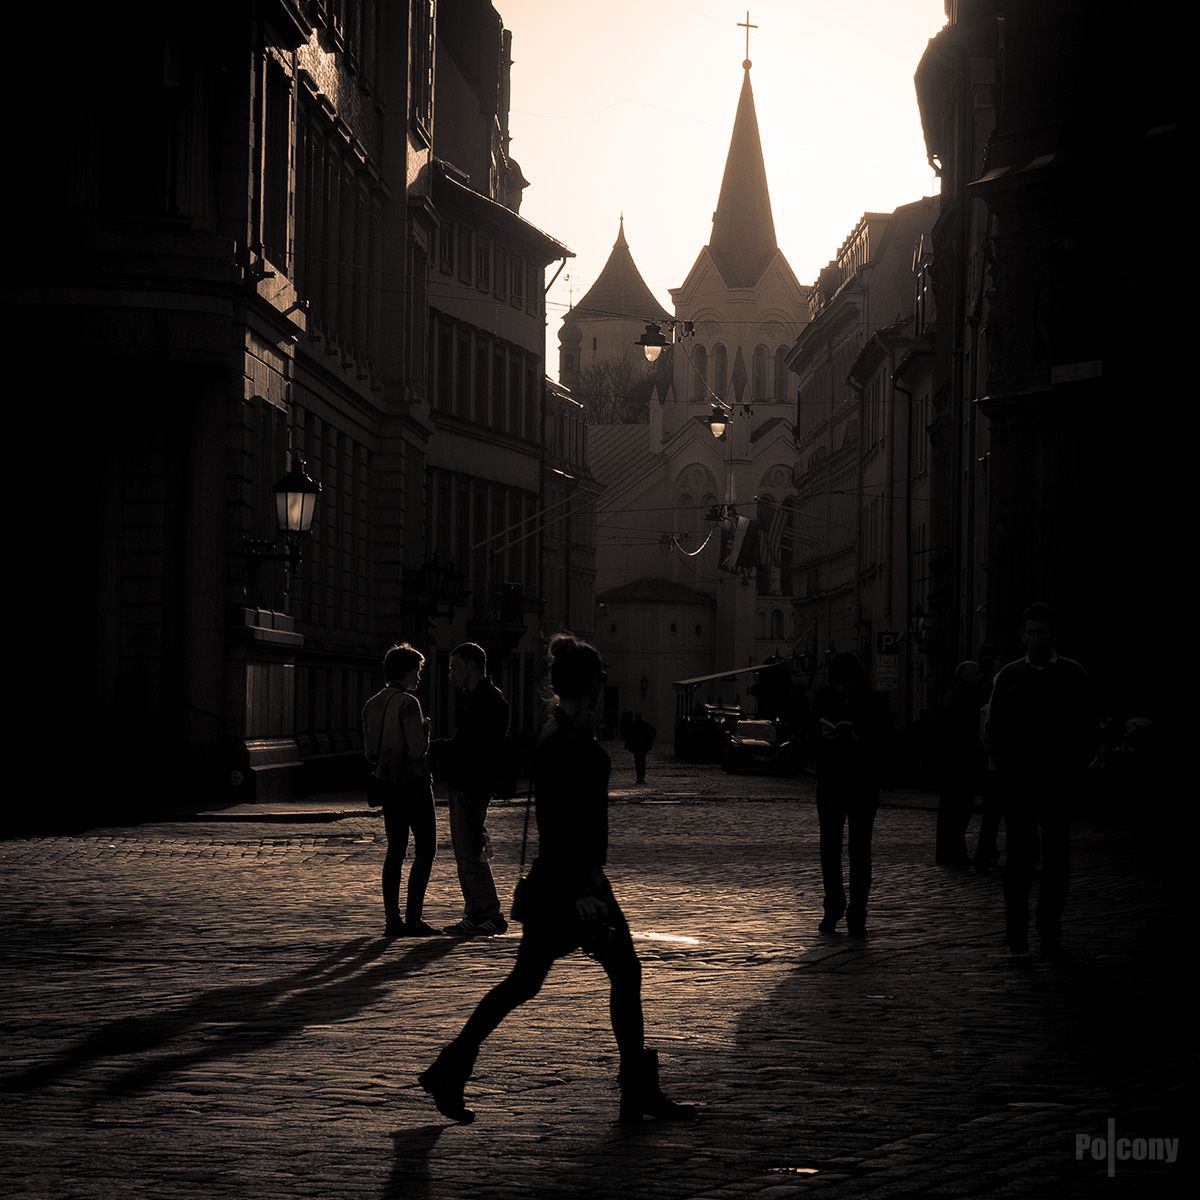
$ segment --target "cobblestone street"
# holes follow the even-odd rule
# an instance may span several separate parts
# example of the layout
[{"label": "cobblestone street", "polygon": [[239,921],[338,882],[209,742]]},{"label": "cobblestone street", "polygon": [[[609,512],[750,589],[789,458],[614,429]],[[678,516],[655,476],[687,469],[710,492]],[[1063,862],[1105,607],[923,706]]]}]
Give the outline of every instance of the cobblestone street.
[{"label": "cobblestone street", "polygon": [[[174,821],[0,842],[0,911],[4,932],[1,1192],[8,1197],[353,1197],[432,1198],[910,1196],[1154,1196],[1186,1191],[1193,1164],[1195,959],[1180,939],[1195,887],[1179,868],[1153,860],[1147,836],[1082,819],[1076,826],[1066,932],[1072,960],[1011,962],[1003,955],[1000,881],[932,866],[934,814],[918,797],[887,797],[876,827],[876,878],[867,939],[818,936],[821,891],[811,782],[739,776],[652,760],[650,786],[636,790],[623,763],[614,774],[610,874],[643,955],[648,1042],[660,1050],[666,1092],[705,1106],[694,1126],[616,1126],[616,1059],[602,971],[578,953],[556,966],[539,998],[517,1012],[486,1045],[467,1094],[479,1117],[472,1127],[446,1125],[414,1079],[513,959],[519,934],[475,942],[383,940],[378,888],[383,822],[362,812],[331,822]],[[1179,1138],[1178,1162],[1116,1161],[1079,1151],[1080,1137],[1105,1138],[1113,1119],[1117,1138]],[[443,807],[438,812],[440,842],[426,918],[445,925],[461,913]],[[492,813],[498,886],[511,893],[520,845],[522,806],[512,803]]]}]

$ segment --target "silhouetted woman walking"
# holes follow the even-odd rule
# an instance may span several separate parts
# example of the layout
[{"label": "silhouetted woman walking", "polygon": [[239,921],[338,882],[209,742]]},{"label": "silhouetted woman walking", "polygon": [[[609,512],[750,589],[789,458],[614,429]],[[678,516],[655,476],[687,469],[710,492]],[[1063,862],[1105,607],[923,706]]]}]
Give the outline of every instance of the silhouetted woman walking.
[{"label": "silhouetted woman walking", "polygon": [[607,857],[609,756],[594,738],[593,727],[603,695],[604,674],[599,653],[591,645],[564,634],[551,643],[551,684],[558,702],[542,732],[532,758],[539,851],[530,869],[526,910],[516,914],[524,929],[513,972],[484,997],[460,1033],[418,1079],[444,1115],[463,1124],[474,1120],[474,1113],[464,1105],[463,1091],[483,1042],[515,1008],[536,996],[554,961],[580,948],[599,962],[609,977],[611,1019],[620,1054],[620,1120],[640,1120],[643,1116],[682,1121],[694,1117],[694,1108],[669,1101],[659,1089],[657,1054],[645,1048],[640,966],[625,919],[603,870]]}]

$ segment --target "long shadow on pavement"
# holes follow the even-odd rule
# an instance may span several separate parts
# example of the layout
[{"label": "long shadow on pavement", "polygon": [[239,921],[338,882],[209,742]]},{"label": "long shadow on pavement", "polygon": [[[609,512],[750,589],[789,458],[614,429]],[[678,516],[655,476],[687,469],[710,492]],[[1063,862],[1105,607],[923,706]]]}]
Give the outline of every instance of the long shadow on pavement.
[{"label": "long shadow on pavement", "polygon": [[432,1179],[428,1165],[428,1156],[448,1126],[437,1124],[393,1132],[394,1156],[391,1174],[382,1193],[381,1200],[431,1200]]},{"label": "long shadow on pavement", "polygon": [[130,1055],[145,1055],[220,1021],[222,1027],[199,1045],[136,1063],[100,1087],[101,1094],[123,1095],[142,1091],[198,1062],[260,1051],[310,1025],[342,1020],[385,998],[387,986],[450,953],[459,943],[439,940],[415,944],[403,953],[377,961],[395,943],[386,939],[357,938],[344,943],[307,967],[272,981],[212,989],[179,1006],[162,1012],[112,1021],[48,1061],[0,1080],[0,1092],[27,1092],[39,1090],[65,1077],[73,1077],[89,1065]]}]

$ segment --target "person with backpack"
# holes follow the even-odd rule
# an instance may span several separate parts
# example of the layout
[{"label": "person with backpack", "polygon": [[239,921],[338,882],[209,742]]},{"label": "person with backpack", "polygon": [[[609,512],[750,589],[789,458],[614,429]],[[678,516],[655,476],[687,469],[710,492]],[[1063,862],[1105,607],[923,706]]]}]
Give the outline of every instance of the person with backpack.
[{"label": "person with backpack", "polygon": [[[386,686],[369,698],[363,708],[364,748],[374,779],[383,782],[383,813],[387,847],[382,872],[382,888],[385,914],[385,936],[432,936],[438,932],[423,920],[424,901],[437,846],[435,810],[428,756],[430,722],[424,716],[416,693],[425,657],[407,642],[390,648],[384,659]],[[405,912],[402,918],[399,905],[402,871],[411,831],[415,853],[409,875]]]}]

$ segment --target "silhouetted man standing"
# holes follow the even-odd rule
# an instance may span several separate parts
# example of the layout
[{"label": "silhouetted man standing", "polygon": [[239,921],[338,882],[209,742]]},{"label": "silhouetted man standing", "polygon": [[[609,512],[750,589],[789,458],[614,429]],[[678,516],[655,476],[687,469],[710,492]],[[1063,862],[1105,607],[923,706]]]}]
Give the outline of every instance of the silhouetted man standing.
[{"label": "silhouetted man standing", "polygon": [[462,693],[453,737],[433,741],[432,750],[448,788],[451,837],[464,903],[464,918],[444,931],[459,936],[489,936],[505,932],[508,924],[503,917],[489,863],[489,841],[486,825],[488,805],[507,769],[509,705],[486,672],[486,652],[475,643],[463,643],[450,652],[449,679]]},{"label": "silhouetted man standing", "polygon": [[998,769],[1006,823],[1006,862],[1004,872],[1006,943],[1013,957],[1028,955],[1029,898],[1041,840],[1042,871],[1035,925],[1046,952],[1061,953],[1061,920],[1068,888],[1070,808],[1097,743],[1098,726],[1091,683],[1082,665],[1055,652],[1055,617],[1048,605],[1038,603],[1024,610],[1021,635],[1027,651],[1025,658],[1004,666],[994,681],[987,723],[989,750]]},{"label": "silhouetted man standing", "polygon": [[636,784],[645,784],[646,761],[648,752],[652,748],[656,735],[656,729],[643,719],[642,714],[637,713],[629,725],[625,738],[625,747],[631,751],[635,763]]}]

